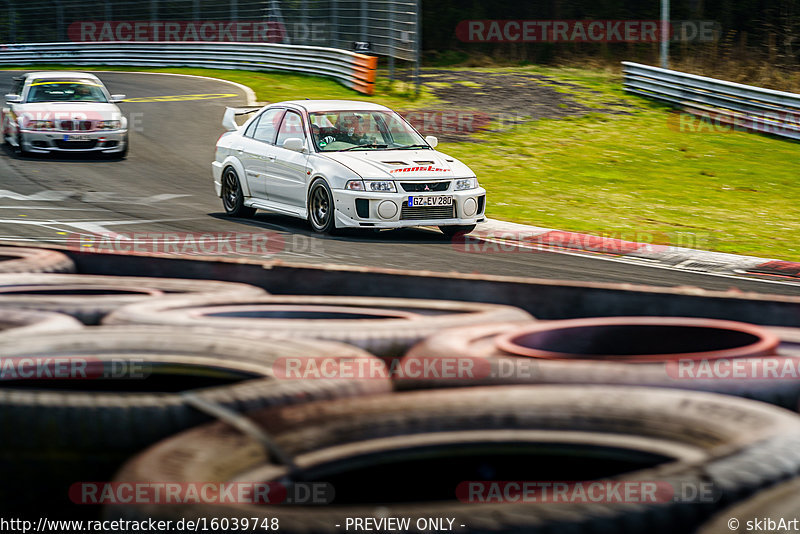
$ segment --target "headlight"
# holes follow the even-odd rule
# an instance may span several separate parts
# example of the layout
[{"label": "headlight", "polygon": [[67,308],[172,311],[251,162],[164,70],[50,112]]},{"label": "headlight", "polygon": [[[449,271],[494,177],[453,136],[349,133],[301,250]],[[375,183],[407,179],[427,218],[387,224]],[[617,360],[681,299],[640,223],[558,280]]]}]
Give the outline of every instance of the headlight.
[{"label": "headlight", "polygon": [[395,186],[393,181],[383,181],[371,180],[369,181],[364,181],[367,191],[380,192],[395,192],[396,190]]},{"label": "headlight", "polygon": [[346,183],[345,189],[349,190],[362,191],[366,191],[363,181],[359,180],[351,180]]},{"label": "headlight", "polygon": [[28,125],[28,128],[35,130],[46,130],[54,128],[54,121],[46,120],[31,120]]},{"label": "headlight", "polygon": [[121,126],[121,120],[105,120],[98,122],[98,129],[119,129]]},{"label": "headlight", "polygon": [[478,187],[478,183],[477,178],[468,178],[464,179],[457,179],[455,182],[455,191],[473,189]]}]

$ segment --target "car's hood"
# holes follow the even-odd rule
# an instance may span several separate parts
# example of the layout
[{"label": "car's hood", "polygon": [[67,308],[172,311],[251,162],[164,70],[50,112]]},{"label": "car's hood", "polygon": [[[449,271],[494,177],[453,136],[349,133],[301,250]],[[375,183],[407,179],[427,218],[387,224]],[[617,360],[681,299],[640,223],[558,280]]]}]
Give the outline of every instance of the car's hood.
[{"label": "car's hood", "polygon": [[14,105],[14,112],[18,115],[24,115],[36,120],[67,120],[71,119],[82,120],[115,120],[121,118],[121,113],[117,105],[110,103],[82,102],[50,102],[48,103],[38,103],[18,104]]},{"label": "car's hood", "polygon": [[456,159],[434,150],[359,150],[347,152],[330,152],[320,153],[324,157],[330,158],[349,168],[363,178],[424,179],[461,177],[474,176],[473,172],[465,165]]}]

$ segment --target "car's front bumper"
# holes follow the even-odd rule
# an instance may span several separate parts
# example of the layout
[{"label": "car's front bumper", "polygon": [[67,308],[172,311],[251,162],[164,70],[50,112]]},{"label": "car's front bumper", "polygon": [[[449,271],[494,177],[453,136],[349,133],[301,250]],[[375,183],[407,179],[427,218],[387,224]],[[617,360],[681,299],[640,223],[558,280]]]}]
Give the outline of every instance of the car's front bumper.
[{"label": "car's front bumper", "polygon": [[[127,129],[111,130],[77,132],[73,131],[67,132],[53,131],[21,130],[20,135],[22,147],[25,151],[33,153],[70,152],[92,152],[115,153],[125,150],[127,142]],[[75,140],[75,136],[80,136],[80,140]]]},{"label": "car's front bumper", "polygon": [[220,161],[212,161],[212,177],[216,196],[221,198],[221,181],[223,165]]},{"label": "car's front bumper", "polygon": [[[435,226],[472,225],[485,220],[486,190],[480,187],[468,190],[427,193],[411,193],[405,192],[393,193],[340,190],[333,190],[337,228],[369,227],[374,228],[396,228],[416,226]],[[453,197],[453,205],[450,211],[441,207],[416,207],[409,211],[407,204],[409,196],[438,196],[445,195]]]}]

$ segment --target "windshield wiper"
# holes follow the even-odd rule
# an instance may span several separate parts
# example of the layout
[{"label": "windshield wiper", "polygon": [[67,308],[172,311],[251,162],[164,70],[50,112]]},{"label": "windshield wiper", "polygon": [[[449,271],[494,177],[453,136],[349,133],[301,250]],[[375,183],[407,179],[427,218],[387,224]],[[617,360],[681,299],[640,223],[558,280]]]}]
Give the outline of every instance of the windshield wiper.
[{"label": "windshield wiper", "polygon": [[358,145],[344,149],[338,151],[348,151],[357,149],[362,148],[386,148],[389,146],[386,144],[366,144],[362,145]]},{"label": "windshield wiper", "polygon": [[396,150],[408,149],[425,148],[430,148],[430,146],[426,144],[411,144],[413,145],[409,145],[397,147],[393,148]]}]

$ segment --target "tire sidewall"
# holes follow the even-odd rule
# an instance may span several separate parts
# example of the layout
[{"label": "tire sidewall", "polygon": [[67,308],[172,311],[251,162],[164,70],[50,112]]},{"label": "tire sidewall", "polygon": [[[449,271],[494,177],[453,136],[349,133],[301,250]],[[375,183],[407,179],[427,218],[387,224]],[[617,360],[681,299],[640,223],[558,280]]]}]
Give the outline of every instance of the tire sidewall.
[{"label": "tire sidewall", "polygon": [[[233,167],[229,166],[223,170],[222,178],[221,197],[223,206],[227,214],[231,216],[236,216],[240,215],[244,206],[244,199],[241,181],[236,171]],[[226,200],[226,176],[230,173],[232,174],[237,183],[237,193],[235,203],[230,208]]]},{"label": "tire sidewall", "polygon": [[[317,178],[312,183],[309,189],[307,200],[308,220],[309,224],[315,232],[331,234],[336,231],[335,216],[335,208],[333,196],[330,188],[325,180],[321,178]],[[324,225],[319,225],[315,222],[312,210],[312,196],[316,189],[320,187],[324,189],[328,197],[329,207],[328,218]]]}]

